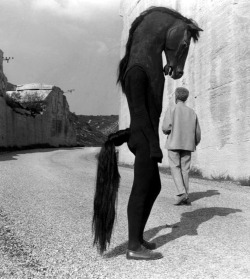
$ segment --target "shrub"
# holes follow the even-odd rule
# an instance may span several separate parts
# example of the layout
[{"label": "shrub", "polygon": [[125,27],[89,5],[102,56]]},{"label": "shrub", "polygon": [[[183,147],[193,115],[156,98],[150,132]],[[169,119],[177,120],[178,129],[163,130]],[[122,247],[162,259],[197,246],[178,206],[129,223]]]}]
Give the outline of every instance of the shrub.
[{"label": "shrub", "polygon": [[13,98],[11,94],[11,96],[7,94],[6,93],[5,99],[6,103],[9,107],[14,108],[20,107],[19,101],[17,101],[17,100],[14,96]]},{"label": "shrub", "polygon": [[43,112],[45,110],[46,106],[46,101],[45,101],[43,96],[39,95],[37,92],[27,93],[23,95],[20,94],[20,92],[14,92],[10,95],[6,95],[6,104],[13,108],[21,107],[29,111],[33,114],[39,114]]}]

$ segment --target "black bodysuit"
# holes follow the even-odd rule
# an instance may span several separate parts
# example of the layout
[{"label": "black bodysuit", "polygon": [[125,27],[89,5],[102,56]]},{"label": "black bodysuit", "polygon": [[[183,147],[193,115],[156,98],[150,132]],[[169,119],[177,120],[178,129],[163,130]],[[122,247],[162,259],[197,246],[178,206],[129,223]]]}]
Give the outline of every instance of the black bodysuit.
[{"label": "black bodysuit", "polygon": [[154,97],[151,93],[152,91],[149,83],[149,79],[145,71],[140,66],[134,66],[128,70],[125,77],[125,93],[127,98],[131,120],[130,126],[131,134],[128,144],[129,149],[135,155],[134,172],[134,179],[132,189],[129,200],[127,213],[128,217],[129,240],[128,247],[129,250],[135,250],[139,248],[143,240],[143,232],[154,202],[161,190],[161,183],[159,173],[158,164],[162,159],[162,152],[160,148],[158,132],[159,120],[159,110],[157,111]]}]

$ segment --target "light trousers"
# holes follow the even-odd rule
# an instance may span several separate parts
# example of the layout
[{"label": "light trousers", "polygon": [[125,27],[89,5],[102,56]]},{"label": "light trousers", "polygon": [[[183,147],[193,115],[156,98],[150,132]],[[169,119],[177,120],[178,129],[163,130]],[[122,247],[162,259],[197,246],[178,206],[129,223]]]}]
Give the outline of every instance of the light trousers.
[{"label": "light trousers", "polygon": [[172,176],[177,190],[178,195],[185,194],[186,194],[187,197],[189,193],[189,174],[191,162],[191,151],[179,150],[168,150],[168,154],[169,164],[171,171]]}]

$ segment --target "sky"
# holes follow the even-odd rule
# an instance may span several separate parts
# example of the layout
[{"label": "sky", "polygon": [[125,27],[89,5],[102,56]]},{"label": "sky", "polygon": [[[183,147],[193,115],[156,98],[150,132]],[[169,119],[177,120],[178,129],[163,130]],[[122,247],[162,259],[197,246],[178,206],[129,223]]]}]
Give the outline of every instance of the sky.
[{"label": "sky", "polygon": [[[71,111],[77,114],[90,115],[110,115],[119,113],[119,88],[116,84],[117,69],[120,58],[120,43],[122,28],[122,18],[119,13],[120,0],[0,0],[0,48],[4,53],[4,57],[14,57],[8,64],[5,60],[3,66],[4,72],[9,82],[15,84],[40,83],[58,86],[65,92]],[[72,93],[66,91],[74,89]]]}]

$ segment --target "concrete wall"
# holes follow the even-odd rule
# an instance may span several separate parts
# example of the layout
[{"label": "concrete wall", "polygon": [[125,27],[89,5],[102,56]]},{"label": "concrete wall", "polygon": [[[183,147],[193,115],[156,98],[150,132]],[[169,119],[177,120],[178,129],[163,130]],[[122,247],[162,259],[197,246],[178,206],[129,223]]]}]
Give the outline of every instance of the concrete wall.
[{"label": "concrete wall", "polygon": [[69,106],[66,99],[61,89],[57,87],[53,87],[52,91],[46,96],[47,107],[43,114],[34,117],[15,112],[12,108],[6,105],[5,98],[4,99],[7,80],[3,73],[1,59],[2,56],[0,52],[0,128],[0,148],[21,147],[35,145],[48,144],[56,147],[61,145],[64,146],[76,146],[76,134],[69,119]]},{"label": "concrete wall", "polygon": [[[200,120],[202,132],[202,141],[193,157],[193,165],[201,170],[204,176],[230,175],[235,178],[242,178],[249,177],[250,155],[250,56],[250,0],[222,0],[218,1],[210,0],[204,1],[188,0],[122,0],[120,13],[124,22],[124,27],[121,40],[121,58],[123,54],[131,22],[144,10],[151,6],[166,6],[176,9],[185,16],[193,18],[204,31],[196,45],[192,42],[184,71],[184,77],[178,81],[174,81],[167,76],[165,86],[162,119],[167,106],[173,104],[173,93],[176,86],[186,86],[190,91],[190,96],[187,104],[196,111]],[[129,114],[125,98],[121,93],[120,120],[120,128],[129,127]],[[132,163],[134,158],[124,145],[120,151],[120,161],[127,163]],[[167,151],[163,149],[164,153],[163,165],[168,165]],[[162,150],[166,139],[160,130]]]}]

